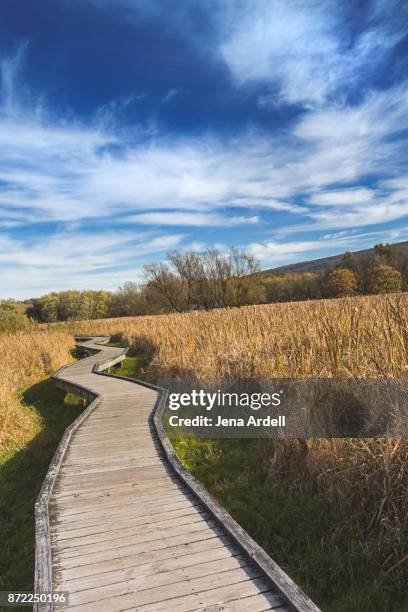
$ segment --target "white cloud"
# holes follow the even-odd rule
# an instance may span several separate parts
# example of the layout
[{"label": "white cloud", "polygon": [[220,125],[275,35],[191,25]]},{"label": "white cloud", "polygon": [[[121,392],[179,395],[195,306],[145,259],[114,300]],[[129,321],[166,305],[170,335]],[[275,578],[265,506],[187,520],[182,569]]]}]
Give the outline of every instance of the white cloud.
[{"label": "white cloud", "polygon": [[168,90],[164,97],[163,96],[162,104],[164,104],[168,103],[180,93],[178,89],[174,88]]},{"label": "white cloud", "polygon": [[[224,227],[258,223],[264,233],[273,226],[275,211],[285,213],[296,220],[303,219],[303,225],[294,224],[292,230],[351,228],[392,221],[408,215],[408,185],[403,173],[403,163],[407,156],[404,140],[388,138],[391,133],[408,128],[406,85],[374,97],[370,95],[358,106],[315,111],[302,116],[293,130],[271,140],[258,134],[248,134],[235,141],[221,142],[213,138],[167,140],[157,136],[148,142],[126,141],[118,134],[90,126],[57,123],[43,118],[24,116],[24,122],[5,116],[0,123],[0,179],[3,185],[0,195],[3,231],[38,222],[70,223],[72,230],[67,239],[59,234],[34,245],[28,240],[1,246],[2,260],[6,271],[2,284],[2,294],[21,295],[26,277],[30,279],[31,294],[63,286],[103,286],[109,281],[104,268],[117,265],[115,286],[127,280],[131,271],[140,267],[140,261],[128,262],[127,233],[116,232],[118,256],[101,248],[108,231],[100,231],[100,243],[94,238],[83,238],[83,225],[102,222],[111,225],[134,223],[172,227]],[[251,252],[272,264],[303,258],[303,253],[333,248],[333,242],[299,241],[278,247],[274,241],[265,246],[261,241],[251,245]],[[164,244],[165,236],[160,237],[161,247],[151,251],[152,257],[159,258],[166,250],[183,245],[190,237],[177,235],[176,241]],[[378,187],[350,187],[374,172],[379,176]],[[142,255],[152,237],[147,229],[134,252]],[[71,254],[77,253],[82,263],[80,270]],[[255,213],[238,215],[228,207]]]},{"label": "white cloud", "polygon": [[334,212],[326,211],[310,214],[320,229],[331,228],[342,228],[361,227],[385,223],[408,216],[408,199],[395,204],[384,201],[345,210]]},{"label": "white cloud", "polygon": [[404,227],[399,230],[394,230],[357,233],[353,231],[342,231],[331,234],[324,235],[320,238],[312,240],[282,242],[278,242],[274,240],[269,240],[263,243],[253,243],[248,246],[248,250],[262,262],[263,267],[285,265],[293,262],[311,259],[337,254],[349,250],[360,250],[365,248],[372,247],[373,243],[382,241],[389,242],[407,239],[408,235],[408,227]]},{"label": "white cloud", "polygon": [[309,201],[312,204],[323,206],[344,206],[369,203],[374,199],[376,190],[364,188],[350,188],[352,189],[334,190],[324,191],[310,196]]},{"label": "white cloud", "polygon": [[273,260],[278,261],[286,259],[288,257],[309,251],[317,249],[319,244],[321,245],[321,241],[304,241],[281,243],[272,240],[265,243],[252,243],[248,246],[248,250],[255,256],[263,260]]},{"label": "white cloud", "polygon": [[256,216],[246,217],[248,216],[224,216],[220,214],[212,213],[202,213],[173,211],[169,212],[157,211],[158,212],[144,213],[130,216],[125,219],[126,223],[131,222],[138,224],[151,225],[188,226],[205,227],[213,226],[218,227],[227,227],[246,224],[253,224],[258,222],[259,218]]},{"label": "white cloud", "polygon": [[221,29],[224,35],[220,45],[220,52],[238,85],[256,82],[271,83],[279,93],[261,96],[259,104],[266,105],[281,102],[321,105],[334,94],[338,95],[368,76],[407,32],[407,23],[394,24],[393,29],[388,28],[384,16],[388,9],[384,3],[376,2],[376,15],[355,40],[346,35],[344,8],[341,3],[329,0],[306,2],[299,0],[255,0],[245,3],[229,2],[221,14]]},{"label": "white cloud", "polygon": [[37,236],[28,240],[24,240],[0,235],[0,265],[2,269],[2,297],[25,298],[52,290],[96,288],[114,289],[127,280],[136,280],[135,270],[140,271],[143,258],[151,256],[162,258],[169,249],[177,248],[185,237],[181,234],[158,235],[151,232],[136,233],[132,231],[118,232],[111,231],[95,232],[78,232],[74,226],[71,231],[61,231],[45,237]]}]

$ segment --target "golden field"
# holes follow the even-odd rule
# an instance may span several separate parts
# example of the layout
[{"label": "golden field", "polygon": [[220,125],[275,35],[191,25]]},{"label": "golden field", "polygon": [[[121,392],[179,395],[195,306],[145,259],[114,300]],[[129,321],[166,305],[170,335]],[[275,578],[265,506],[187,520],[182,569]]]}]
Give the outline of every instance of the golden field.
[{"label": "golden field", "polygon": [[2,365],[0,372],[0,455],[8,449],[19,448],[31,441],[42,427],[36,412],[23,404],[20,395],[21,391],[34,384],[48,377],[58,368],[72,360],[70,350],[74,344],[72,336],[62,330],[0,333],[0,350]]},{"label": "golden field", "polygon": [[151,364],[151,374],[156,376],[241,377],[264,378],[286,376],[294,377],[317,376],[321,377],[344,376],[352,377],[389,376],[405,376],[408,372],[408,295],[361,297],[338,300],[325,300],[287,303],[154,316],[86,321],[64,324],[64,329],[74,333],[119,335],[131,347],[146,339],[157,348]]}]

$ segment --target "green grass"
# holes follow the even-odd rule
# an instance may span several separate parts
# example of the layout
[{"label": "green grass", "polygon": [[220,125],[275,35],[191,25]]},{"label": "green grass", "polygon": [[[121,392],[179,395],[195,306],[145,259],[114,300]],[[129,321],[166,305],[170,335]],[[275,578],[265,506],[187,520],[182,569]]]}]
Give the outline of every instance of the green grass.
[{"label": "green grass", "polygon": [[82,349],[76,346],[75,346],[70,350],[71,354],[74,359],[79,360],[84,358],[88,356],[86,352]]},{"label": "green grass", "polygon": [[34,504],[52,457],[65,429],[83,410],[83,403],[81,399],[58,389],[50,379],[33,386],[24,393],[23,398],[26,404],[34,407],[41,417],[42,429],[29,445],[19,450],[10,450],[0,456],[0,540],[1,544],[0,567],[0,590],[33,590],[35,540],[34,535]]},{"label": "green grass", "polygon": [[126,357],[121,366],[111,370],[113,374],[114,373],[121,376],[132,378],[137,378],[142,379],[145,373],[149,361],[146,357],[138,355],[131,355]]}]

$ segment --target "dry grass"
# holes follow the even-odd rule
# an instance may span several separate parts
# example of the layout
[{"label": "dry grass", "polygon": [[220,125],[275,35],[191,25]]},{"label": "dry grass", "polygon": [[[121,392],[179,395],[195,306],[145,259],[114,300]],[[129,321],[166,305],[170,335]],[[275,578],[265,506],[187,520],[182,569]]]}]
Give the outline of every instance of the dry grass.
[{"label": "dry grass", "polygon": [[21,403],[20,392],[31,385],[47,377],[57,369],[71,360],[70,350],[73,345],[73,337],[63,331],[54,330],[44,331],[5,333],[0,333],[0,352],[2,359],[2,367],[0,371],[0,456],[9,450],[19,448],[30,441],[41,429],[41,425],[37,412]]},{"label": "dry grass", "polygon": [[264,378],[284,376],[298,377],[313,376],[327,377],[338,376],[405,376],[408,371],[408,295],[364,297],[338,300],[325,300],[244,307],[240,309],[225,309],[203,312],[89,321],[68,324],[65,328],[77,333],[102,334],[120,334],[129,345],[139,342],[141,337],[146,338],[158,348],[151,365],[152,373],[158,376],[178,375],[183,376],[191,374],[200,377],[249,377]]}]

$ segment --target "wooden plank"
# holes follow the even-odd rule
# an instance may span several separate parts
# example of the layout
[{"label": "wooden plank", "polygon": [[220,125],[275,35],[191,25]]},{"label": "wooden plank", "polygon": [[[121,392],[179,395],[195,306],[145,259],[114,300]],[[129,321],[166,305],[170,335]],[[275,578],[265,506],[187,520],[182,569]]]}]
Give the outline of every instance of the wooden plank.
[{"label": "wooden plank", "polygon": [[80,449],[80,448],[73,447],[69,456],[67,456],[66,462],[69,463],[74,456],[78,461],[85,460],[94,459],[95,461],[109,459],[119,459],[131,453],[140,454],[157,452],[161,459],[160,450],[155,443],[150,442],[142,444],[134,445],[130,443],[125,443],[119,448],[113,444],[104,444],[100,443],[96,444],[90,444]]},{"label": "wooden plank", "polygon": [[133,449],[116,457],[102,457],[99,459],[93,457],[75,458],[71,457],[69,461],[64,461],[59,472],[73,470],[79,467],[83,467],[87,469],[98,468],[102,469],[117,465],[120,467],[124,461],[134,461],[136,462],[142,460],[155,460],[162,463],[162,459],[160,455],[157,451],[145,452],[135,451]]},{"label": "wooden plank", "polygon": [[63,504],[53,504],[51,508],[55,515],[64,517],[67,521],[70,515],[73,521],[84,517],[73,516],[90,512],[90,517],[96,516],[107,512],[111,515],[122,513],[122,509],[126,506],[126,510],[140,508],[147,514],[155,514],[155,513],[169,510],[183,506],[194,506],[199,507],[199,502],[195,501],[191,496],[184,496],[181,491],[168,490],[170,491],[152,493],[152,501],[141,494],[136,500],[133,494],[124,493],[126,494],[112,496],[108,494],[101,496],[97,496],[92,500],[82,501],[66,499]]},{"label": "wooden plank", "polygon": [[99,561],[82,566],[75,566],[71,568],[63,567],[56,564],[54,568],[56,575],[61,577],[61,579],[70,580],[109,573],[116,571],[125,571],[130,568],[134,568],[147,563],[152,563],[156,564],[169,559],[178,559],[196,552],[200,552],[222,548],[233,548],[229,543],[226,537],[213,535],[215,536],[204,540],[190,541],[186,543],[177,544],[160,549],[148,549],[141,552],[136,556],[120,557],[105,561]]},{"label": "wooden plank", "polygon": [[[172,612],[176,610],[188,610],[198,601],[214,598],[214,593],[226,586],[232,593],[239,591],[241,585],[247,583],[251,585],[243,592],[260,592],[255,585],[260,573],[260,569],[253,568],[235,569],[208,576],[202,576],[198,578],[163,586],[156,586],[151,589],[130,592],[126,594],[103,598],[86,604],[70,605],[71,610],[85,610],[89,612],[96,612],[103,607],[104,612],[110,612],[116,610],[124,610],[132,608],[139,610],[164,610]],[[277,605],[282,602],[281,598],[276,596]],[[219,594],[215,594],[215,600],[219,599]],[[269,588],[263,585],[265,591]]]},{"label": "wooden plank", "polygon": [[64,517],[61,513],[55,514],[52,518],[52,522],[51,531],[59,530],[65,532],[78,528],[87,527],[91,527],[102,524],[111,524],[127,519],[130,521],[140,520],[152,523],[168,514],[170,518],[175,510],[187,510],[194,509],[197,511],[204,511],[200,506],[189,505],[188,503],[178,502],[177,504],[173,504],[166,515],[161,512],[161,508],[157,508],[155,512],[152,512],[147,508],[143,506],[137,506],[134,504],[130,507],[109,508],[83,514],[77,514]]},{"label": "wooden plank", "polygon": [[122,471],[133,469],[141,469],[147,467],[157,467],[161,465],[161,462],[156,458],[152,458],[148,459],[124,459],[120,462],[116,462],[112,464],[106,463],[101,465],[93,464],[77,464],[61,470],[61,477],[66,478],[76,476],[81,477],[101,475],[109,473],[113,473],[120,477]]},{"label": "wooden plank", "polygon": [[[70,591],[70,604],[74,606],[93,602],[129,594],[134,595],[134,605],[140,605],[153,598],[166,599],[169,593],[173,593],[176,589],[182,595],[183,589],[189,593],[195,588],[202,588],[202,585],[216,582],[222,573],[227,577],[221,576],[223,581],[233,579],[239,574],[234,574],[233,570],[240,570],[243,578],[255,576],[255,570],[250,568],[248,560],[241,556],[231,557],[224,559],[205,562],[163,572],[144,575],[140,573],[132,579],[128,578],[117,582],[113,581],[107,584],[99,584],[95,587],[88,586],[78,591]],[[145,591],[149,591],[147,597]]]},{"label": "wooden plank", "polygon": [[[160,489],[170,491],[180,490],[169,478],[163,477],[154,479],[150,482],[139,482],[130,480],[125,483],[112,484],[109,488],[111,495],[115,495],[116,493],[133,491],[135,494],[150,491],[156,491],[160,486]],[[93,488],[85,488],[80,491],[74,487],[69,488],[65,487],[61,489],[59,483],[53,496],[53,500],[61,500],[75,498],[86,500],[92,499],[99,494],[106,492],[106,487],[100,486]]]},{"label": "wooden plank", "polygon": [[[121,479],[129,476],[131,477],[136,475],[141,476],[146,476],[146,479],[155,478],[170,478],[175,484],[178,480],[170,470],[166,469],[162,460],[157,465],[135,466],[131,466],[125,470],[119,467],[120,475]],[[73,483],[77,482],[79,485],[82,481],[91,483],[96,482],[104,478],[111,478],[114,476],[110,473],[107,473],[105,477],[103,474],[97,474],[85,478],[76,478],[75,475],[70,475],[70,470],[68,470],[64,478],[66,482],[72,481]],[[127,458],[125,453],[122,456],[123,459]]]},{"label": "wooden plank", "polygon": [[[158,514],[151,517],[148,513],[144,512],[127,513],[123,512],[114,516],[114,520],[111,519],[108,514],[104,515],[102,514],[93,519],[85,520],[72,521],[68,523],[56,521],[51,527],[51,532],[56,542],[58,537],[62,540],[74,537],[75,532],[87,534],[98,533],[103,530],[111,530],[122,529],[124,525],[131,527],[142,526],[143,529],[147,530],[149,526],[153,527],[159,522],[171,521],[177,518],[189,516],[193,517],[202,513],[194,512],[187,514],[180,514],[171,518],[163,520],[163,514]],[[182,508],[182,510],[189,510],[189,508]]]},{"label": "wooden plank", "polygon": [[258,594],[229,601],[223,601],[222,604],[203,608],[199,608],[200,612],[238,612],[260,612],[272,610],[279,612],[290,612],[291,608],[284,603],[276,605],[276,594],[272,589],[271,591]]},{"label": "wooden plank", "polygon": [[160,521],[150,521],[148,516],[140,518],[111,522],[106,522],[102,525],[88,526],[85,528],[78,528],[67,532],[60,528],[56,531],[51,530],[55,536],[54,540],[57,544],[61,544],[65,547],[76,545],[82,546],[93,541],[102,541],[130,535],[168,532],[174,528],[182,526],[189,526],[201,520],[207,521],[210,517],[205,513],[191,512],[191,513]]},{"label": "wooden plank", "polygon": [[192,510],[186,511],[171,519],[162,519],[154,521],[150,515],[145,515],[141,517],[130,518],[125,514],[123,520],[116,520],[113,524],[111,520],[99,524],[80,528],[76,527],[70,530],[65,530],[59,526],[56,530],[51,528],[51,533],[55,534],[55,538],[56,542],[63,542],[68,545],[67,541],[75,541],[83,543],[90,541],[89,537],[94,536],[93,542],[99,534],[101,540],[111,538],[115,534],[124,535],[133,533],[148,532],[155,530],[168,530],[175,526],[191,524],[203,518],[209,518],[205,512],[199,512]]},{"label": "wooden plank", "polygon": [[99,553],[106,550],[117,551],[118,549],[149,542],[149,547],[153,541],[165,539],[167,534],[171,533],[171,537],[176,537],[182,535],[199,533],[203,537],[216,533],[214,523],[209,520],[205,520],[201,517],[196,517],[196,520],[189,523],[184,523],[173,527],[169,530],[151,529],[142,530],[129,528],[125,534],[108,531],[101,535],[92,534],[87,538],[81,538],[72,542],[64,540],[55,540],[54,545],[54,549],[60,560],[77,557],[76,558],[81,559],[86,555],[94,553]]},{"label": "wooden plank", "polygon": [[136,497],[134,493],[127,491],[113,495],[108,492],[101,495],[97,495],[92,499],[88,498],[84,500],[77,498],[72,499],[68,497],[61,503],[53,503],[52,508],[53,512],[65,516],[92,511],[97,513],[110,507],[114,513],[114,508],[118,508],[120,512],[122,506],[132,504],[136,507],[143,508],[148,512],[154,513],[162,511],[159,506],[156,511],[156,504],[161,504],[166,506],[175,504],[180,502],[199,503],[190,496],[183,497],[182,491],[171,489],[162,492],[158,489],[151,493],[153,499],[148,501],[147,497],[151,492],[142,493]]},{"label": "wooden plank", "polygon": [[158,576],[163,573],[181,570],[195,566],[199,566],[206,563],[227,559],[234,557],[245,559],[245,557],[236,550],[230,549],[222,545],[214,548],[158,561],[143,563],[136,566],[109,572],[71,579],[67,582],[61,581],[59,586],[63,590],[69,588],[71,592],[82,591],[86,589],[97,588],[101,586],[118,583],[139,578],[143,576]]},{"label": "wooden plank", "polygon": [[79,476],[99,474],[105,474],[108,472],[120,472],[126,469],[148,467],[161,465],[161,461],[157,458],[135,459],[126,459],[121,462],[107,463],[101,465],[95,464],[75,464],[60,470],[61,476]]},{"label": "wooden plank", "polygon": [[[124,426],[126,426],[125,422],[123,423],[118,423],[115,425],[108,425],[109,429],[107,431],[101,430],[101,426],[98,424],[91,426],[84,427],[83,431],[80,435],[76,436],[76,440],[81,441],[88,440],[86,441],[99,440],[105,441],[108,440],[116,440],[116,435],[124,437]],[[135,443],[140,439],[144,440],[148,438],[150,439],[154,438],[148,428],[141,429],[128,424],[125,430],[129,433],[128,440],[130,435]]]},{"label": "wooden plank", "polygon": [[[222,610],[225,602],[237,600],[262,593],[268,593],[268,598],[270,605],[270,609],[280,609],[283,603],[282,598],[273,591],[272,592],[264,579],[249,579],[243,581],[184,596],[171,598],[165,601],[151,603],[136,608],[142,612],[159,612],[157,611],[186,612],[192,610],[201,610],[206,607],[220,605]],[[104,611],[109,612],[109,608],[104,607]]]},{"label": "wooden plank", "polygon": [[[54,557],[56,564],[68,569],[73,568],[77,568],[95,564],[100,562],[107,561],[113,562],[115,559],[124,558],[135,558],[145,551],[146,547],[145,543],[141,543],[136,545],[123,546],[114,550],[103,550],[99,552],[62,559],[62,564],[56,550],[54,553]],[[170,548],[180,544],[185,545],[197,541],[203,541],[218,537],[222,535],[222,531],[214,529],[215,530],[204,530],[172,537],[158,539],[149,543],[149,552]]]}]

